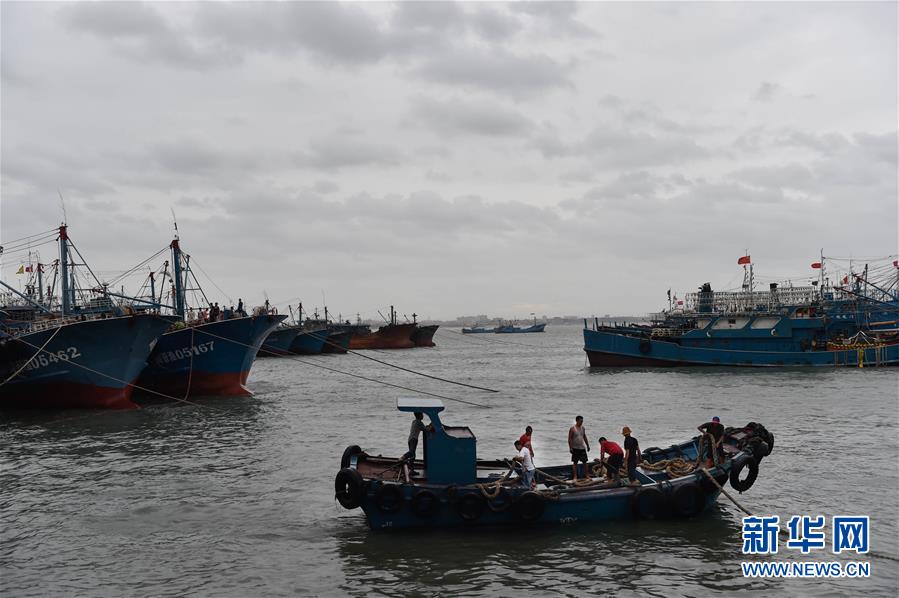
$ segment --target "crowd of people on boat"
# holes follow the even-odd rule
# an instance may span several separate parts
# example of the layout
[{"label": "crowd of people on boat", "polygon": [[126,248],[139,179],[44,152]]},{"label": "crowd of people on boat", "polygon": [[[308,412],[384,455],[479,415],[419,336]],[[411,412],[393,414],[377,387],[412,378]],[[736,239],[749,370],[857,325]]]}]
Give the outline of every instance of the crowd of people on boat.
[{"label": "crowd of people on boat", "polygon": [[247,316],[242,299],[240,297],[237,306],[232,305],[229,307],[220,307],[218,302],[210,302],[208,308],[195,309],[191,307],[188,311],[188,320],[192,322],[202,323],[206,323],[227,320],[234,318],[243,317]]},{"label": "crowd of people on boat", "polygon": [[[568,443],[572,466],[572,480],[576,483],[579,479],[579,465],[583,463],[584,479],[591,479],[591,468],[599,464],[599,470],[605,469],[607,479],[611,482],[621,482],[621,470],[625,468],[629,485],[640,485],[637,468],[642,460],[642,456],[638,441],[633,435],[629,426],[623,426],[620,432],[623,438],[622,445],[603,436],[598,438],[599,456],[590,462],[588,456],[590,445],[582,416],[577,414],[574,424],[568,429]],[[533,428],[529,424],[522,435],[513,442],[516,452],[512,459],[518,467],[521,484],[528,488],[536,488],[536,470],[532,440]],[[725,429],[717,415],[709,421],[696,428],[711,440],[702,443],[701,457],[714,461],[721,453],[721,443]],[[433,430],[433,426],[423,424],[423,413],[415,412],[408,439],[408,450],[403,456],[403,460],[414,464],[420,434]],[[413,470],[409,473],[414,475],[418,473]]]}]

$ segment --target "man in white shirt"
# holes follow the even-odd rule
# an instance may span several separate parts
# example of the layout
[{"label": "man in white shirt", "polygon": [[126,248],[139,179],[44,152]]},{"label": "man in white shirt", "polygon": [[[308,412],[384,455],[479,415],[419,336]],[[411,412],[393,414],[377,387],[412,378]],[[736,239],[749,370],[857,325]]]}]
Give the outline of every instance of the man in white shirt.
[{"label": "man in white shirt", "polygon": [[535,467],[528,447],[523,446],[520,440],[515,440],[514,445],[518,452],[517,456],[513,457],[513,460],[522,464],[522,473],[520,477],[522,483],[526,488],[530,489],[535,486]]}]

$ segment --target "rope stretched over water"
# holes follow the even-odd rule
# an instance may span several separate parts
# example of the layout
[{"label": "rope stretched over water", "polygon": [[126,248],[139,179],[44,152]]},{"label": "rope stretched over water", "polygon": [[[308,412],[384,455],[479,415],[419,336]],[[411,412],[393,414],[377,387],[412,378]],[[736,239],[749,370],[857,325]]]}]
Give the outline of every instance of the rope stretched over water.
[{"label": "rope stretched over water", "polygon": [[[452,384],[493,393],[497,393],[501,391],[493,389],[447,379],[417,371],[394,364],[365,355],[355,350],[347,349],[347,353],[391,367],[417,375],[428,378]],[[335,347],[341,347],[335,343],[329,342],[325,337],[324,342],[329,345]],[[309,335],[321,340],[321,336],[313,332],[308,332]]]},{"label": "rope stretched over water", "polygon": [[[395,384],[340,370],[312,362],[293,355],[284,355],[271,351],[266,350],[260,347],[257,351],[271,356],[290,359],[299,363],[368,381],[399,389],[446,400],[462,403],[481,408],[490,408],[490,406],[430,392]],[[204,330],[202,334],[245,347],[255,348],[251,345],[214,334]]]}]

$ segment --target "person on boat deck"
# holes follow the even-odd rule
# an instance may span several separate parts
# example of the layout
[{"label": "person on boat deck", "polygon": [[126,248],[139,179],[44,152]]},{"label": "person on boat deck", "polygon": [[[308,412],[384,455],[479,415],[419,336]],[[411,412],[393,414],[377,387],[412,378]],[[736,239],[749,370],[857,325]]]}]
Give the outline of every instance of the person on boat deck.
[{"label": "person on boat deck", "polygon": [[568,437],[568,441],[572,462],[572,477],[575,482],[578,478],[578,463],[583,461],[585,469],[585,476],[589,476],[587,469],[587,452],[590,450],[585,429],[583,425],[583,417],[579,414],[575,419],[575,425],[569,429]]},{"label": "person on boat deck", "polygon": [[403,455],[403,459],[410,461],[410,469],[415,459],[419,436],[423,432],[427,430],[426,426],[423,422],[423,412],[414,412],[414,418],[412,422],[408,439],[408,452]]},{"label": "person on boat deck", "polygon": [[704,450],[704,454],[710,459],[713,459],[713,451],[720,451],[721,441],[724,434],[724,426],[720,423],[720,419],[718,416],[714,416],[711,421],[698,426],[698,430],[703,433],[711,435],[714,440],[714,448],[706,445],[708,447]]},{"label": "person on boat deck", "polygon": [[639,445],[637,439],[631,436],[631,431],[628,426],[624,426],[621,432],[624,437],[624,442],[625,458],[627,469],[628,477],[631,485],[635,485],[639,483],[637,479],[636,470],[637,465],[641,459]]},{"label": "person on boat deck", "polygon": [[245,316],[243,303],[242,298],[239,298],[238,304],[237,306],[236,313],[240,315],[241,316]]},{"label": "person on boat deck", "polygon": [[531,458],[533,458],[534,454],[531,442],[532,434],[533,431],[531,426],[527,425],[524,433],[519,439],[523,447],[527,448],[529,450]]},{"label": "person on boat deck", "polygon": [[608,453],[609,457],[605,464],[608,478],[612,481],[617,481],[620,477],[620,469],[623,463],[624,452],[619,444],[608,440],[604,437],[600,437],[598,441],[600,448],[600,454],[599,461],[602,462],[604,456]]},{"label": "person on boat deck", "polygon": [[514,442],[514,446],[518,452],[517,456],[513,457],[514,461],[521,463],[522,467],[520,478],[522,485],[529,489],[535,487],[535,468],[530,450],[524,446],[520,439]]}]

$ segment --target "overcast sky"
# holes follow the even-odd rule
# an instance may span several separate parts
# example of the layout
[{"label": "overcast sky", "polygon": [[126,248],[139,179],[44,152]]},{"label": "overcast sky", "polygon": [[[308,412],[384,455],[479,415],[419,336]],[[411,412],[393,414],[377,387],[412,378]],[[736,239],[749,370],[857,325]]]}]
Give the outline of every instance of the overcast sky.
[{"label": "overcast sky", "polygon": [[[2,3],[2,242],[55,227],[62,218],[57,188],[63,193],[71,236],[91,265],[108,279],[168,244],[172,235],[170,208],[177,216],[183,246],[226,294],[206,285],[217,301],[296,301],[321,306],[323,292],[332,311],[372,316],[392,302],[403,313],[438,318],[481,313],[508,317],[547,314],[642,314],[664,306],[668,287],[681,294],[709,280],[716,289],[739,284],[743,272],[735,262],[748,248],[759,276],[807,281],[820,247],[830,256],[878,256],[897,253],[897,3],[234,3]],[[6,256],[3,279],[16,281],[17,256]],[[54,258],[52,247],[43,247],[43,260]]]}]

